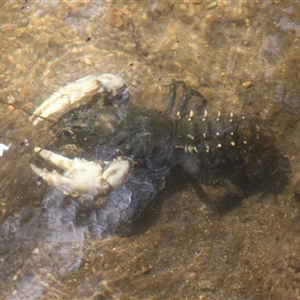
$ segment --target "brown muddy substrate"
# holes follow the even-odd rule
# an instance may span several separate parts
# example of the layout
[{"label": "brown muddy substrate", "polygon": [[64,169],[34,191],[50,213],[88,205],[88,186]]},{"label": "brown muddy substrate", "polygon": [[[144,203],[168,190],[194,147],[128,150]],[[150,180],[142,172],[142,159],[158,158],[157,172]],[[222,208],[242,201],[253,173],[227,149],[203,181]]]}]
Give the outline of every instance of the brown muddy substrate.
[{"label": "brown muddy substrate", "polygon": [[[220,201],[225,195],[239,193],[230,185],[204,185],[205,201],[188,180],[173,184],[161,194],[152,208],[137,225],[135,233],[127,237],[114,237],[100,241],[89,239],[81,230],[56,215],[69,216],[68,212],[54,203],[40,205],[46,191],[46,186],[37,182],[29,166],[34,145],[46,145],[50,135],[42,129],[33,130],[24,111],[0,103],[0,142],[11,146],[0,158],[1,192],[1,299],[273,299],[300,299],[300,258],[299,172],[300,164],[299,147],[300,77],[299,72],[300,6],[297,2],[265,1],[261,2],[227,1],[220,0],[211,2],[198,1],[108,2],[95,1],[73,2],[51,1],[8,1],[0,3],[0,99],[31,112],[59,87],[89,74],[106,72],[118,74],[128,82],[134,103],[151,108],[165,109],[169,84],[175,79],[185,80],[189,85],[203,93],[209,100],[207,111],[226,110],[239,114],[258,114],[275,130],[278,147],[289,162],[292,175],[280,190],[276,182],[268,182],[268,187],[244,195],[236,205],[231,205],[230,198],[224,205]],[[24,228],[23,237],[17,236],[19,228]]]}]

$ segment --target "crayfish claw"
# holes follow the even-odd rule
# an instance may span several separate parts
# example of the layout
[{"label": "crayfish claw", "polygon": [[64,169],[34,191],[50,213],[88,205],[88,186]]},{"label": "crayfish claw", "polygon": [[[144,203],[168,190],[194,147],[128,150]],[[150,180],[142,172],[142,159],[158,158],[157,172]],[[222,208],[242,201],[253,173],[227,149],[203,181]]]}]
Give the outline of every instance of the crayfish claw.
[{"label": "crayfish claw", "polygon": [[123,158],[110,162],[103,168],[104,164],[101,160],[98,163],[77,158],[71,159],[68,158],[48,150],[42,150],[37,146],[34,151],[47,161],[64,171],[63,175],[54,170],[51,172],[46,169],[41,169],[32,164],[30,165],[33,171],[50,185],[62,190],[65,194],[69,194],[75,197],[85,194],[99,195],[107,193],[111,188],[115,188],[121,185],[131,170],[133,164],[131,159]]},{"label": "crayfish claw", "polygon": [[[33,164],[29,164],[34,172],[50,185],[55,187],[62,191],[66,194],[69,194],[75,197],[80,195],[82,193],[88,192],[81,189],[80,188],[78,184],[74,180],[74,178],[69,178],[64,175],[66,174],[63,175],[54,170],[55,171],[49,172],[48,170],[44,169],[43,170],[37,167]],[[104,188],[102,192],[104,193],[108,190],[108,186],[104,187],[101,188]]]},{"label": "crayfish claw", "polygon": [[39,148],[40,147],[35,147],[34,150],[37,153],[48,162],[50,162],[54,165],[60,168],[65,171],[66,171],[70,170],[73,166],[74,162],[74,160],[68,158],[61,155],[55,153],[51,151]]},{"label": "crayfish claw", "polygon": [[61,88],[45,100],[34,112],[29,119],[31,123],[35,126],[45,119],[57,120],[61,116],[67,112],[80,106],[88,103],[97,93],[110,92],[116,94],[120,89],[126,86],[126,84],[124,80],[117,76],[112,74],[107,73],[100,76],[94,75],[90,75],[72,82]]}]

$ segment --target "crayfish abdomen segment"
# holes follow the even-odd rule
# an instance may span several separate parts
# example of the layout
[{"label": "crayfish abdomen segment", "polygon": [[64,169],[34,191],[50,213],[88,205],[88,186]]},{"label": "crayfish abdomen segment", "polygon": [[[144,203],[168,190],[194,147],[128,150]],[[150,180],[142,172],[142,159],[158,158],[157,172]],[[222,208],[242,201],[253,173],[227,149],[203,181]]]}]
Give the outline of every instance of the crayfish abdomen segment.
[{"label": "crayfish abdomen segment", "polygon": [[[174,140],[174,148],[186,154],[187,156],[192,157],[197,167],[197,172],[201,174],[202,172],[214,174],[230,165],[239,165],[246,169],[247,174],[250,179],[258,179],[275,171],[280,154],[275,143],[275,138],[271,129],[261,124],[256,118],[244,117],[234,117],[231,112],[228,117],[221,117],[220,113],[215,116],[207,116],[206,110],[202,116],[191,116],[179,117],[176,122],[176,137]],[[194,167],[191,173],[196,173]]]}]

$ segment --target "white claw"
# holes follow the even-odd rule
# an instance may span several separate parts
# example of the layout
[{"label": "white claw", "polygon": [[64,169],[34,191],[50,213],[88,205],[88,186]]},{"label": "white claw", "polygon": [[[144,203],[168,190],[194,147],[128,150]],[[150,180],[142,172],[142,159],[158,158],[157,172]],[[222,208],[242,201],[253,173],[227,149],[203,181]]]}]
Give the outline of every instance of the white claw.
[{"label": "white claw", "polygon": [[47,150],[43,150],[40,148],[35,146],[34,151],[37,153],[47,161],[60,168],[65,171],[67,171],[71,168],[73,167],[74,161],[74,160],[67,158],[61,155],[59,155],[51,151]]},{"label": "white claw", "polygon": [[72,109],[76,108],[89,102],[93,96],[99,93],[107,91],[111,92],[115,92],[127,84],[118,76],[111,74],[107,73],[100,76],[94,75],[90,75],[83,78],[77,80],[61,88],[47,99],[34,111],[33,115],[29,119],[31,123],[35,126],[45,118],[55,120],[68,111]]},{"label": "white claw", "polygon": [[90,194],[94,195],[99,194],[105,194],[109,189],[118,187],[123,183],[132,166],[132,161],[129,159],[122,159],[111,162],[103,169],[99,163],[91,162],[78,158],[70,159],[47,150],[42,150],[36,146],[35,151],[40,154],[45,160],[62,169],[65,173],[61,174],[55,171],[50,172],[46,169],[42,170],[31,163],[31,167],[36,174],[43,178],[49,185],[54,186],[68,194],[75,196],[78,196],[82,194]]}]

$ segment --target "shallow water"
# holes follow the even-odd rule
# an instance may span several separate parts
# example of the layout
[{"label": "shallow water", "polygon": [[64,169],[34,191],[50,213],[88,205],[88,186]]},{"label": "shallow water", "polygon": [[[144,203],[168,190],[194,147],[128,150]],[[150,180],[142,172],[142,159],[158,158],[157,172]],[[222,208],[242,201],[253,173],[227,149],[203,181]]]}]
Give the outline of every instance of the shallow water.
[{"label": "shallow water", "polygon": [[[0,104],[0,142],[8,148],[0,155],[1,200],[0,287],[1,299],[299,299],[300,264],[299,167],[299,139],[297,134],[299,125],[300,4],[296,1],[286,3],[279,1],[243,2],[222,0],[209,2],[200,1],[109,2],[94,1],[76,2],[46,1],[8,1],[0,3],[0,99],[12,105]],[[46,146],[50,135],[43,127],[33,130],[28,120],[29,114],[59,87],[90,74],[101,74],[107,72],[117,74],[125,79],[130,89],[133,103],[162,110],[166,108],[169,84],[179,78],[208,97],[208,112],[221,108],[239,114],[259,114],[276,133],[278,147],[290,163],[292,175],[283,189],[271,191],[260,191],[245,197],[235,208],[219,211],[204,203],[190,182],[176,183],[173,188],[162,193],[153,209],[139,222],[137,231],[129,237],[114,237],[102,240],[92,239],[84,227],[76,226],[73,221],[76,204],[37,180],[29,166],[34,157],[33,150],[34,145]],[[223,187],[204,185],[205,194],[213,204],[234,187],[228,186]]]}]

